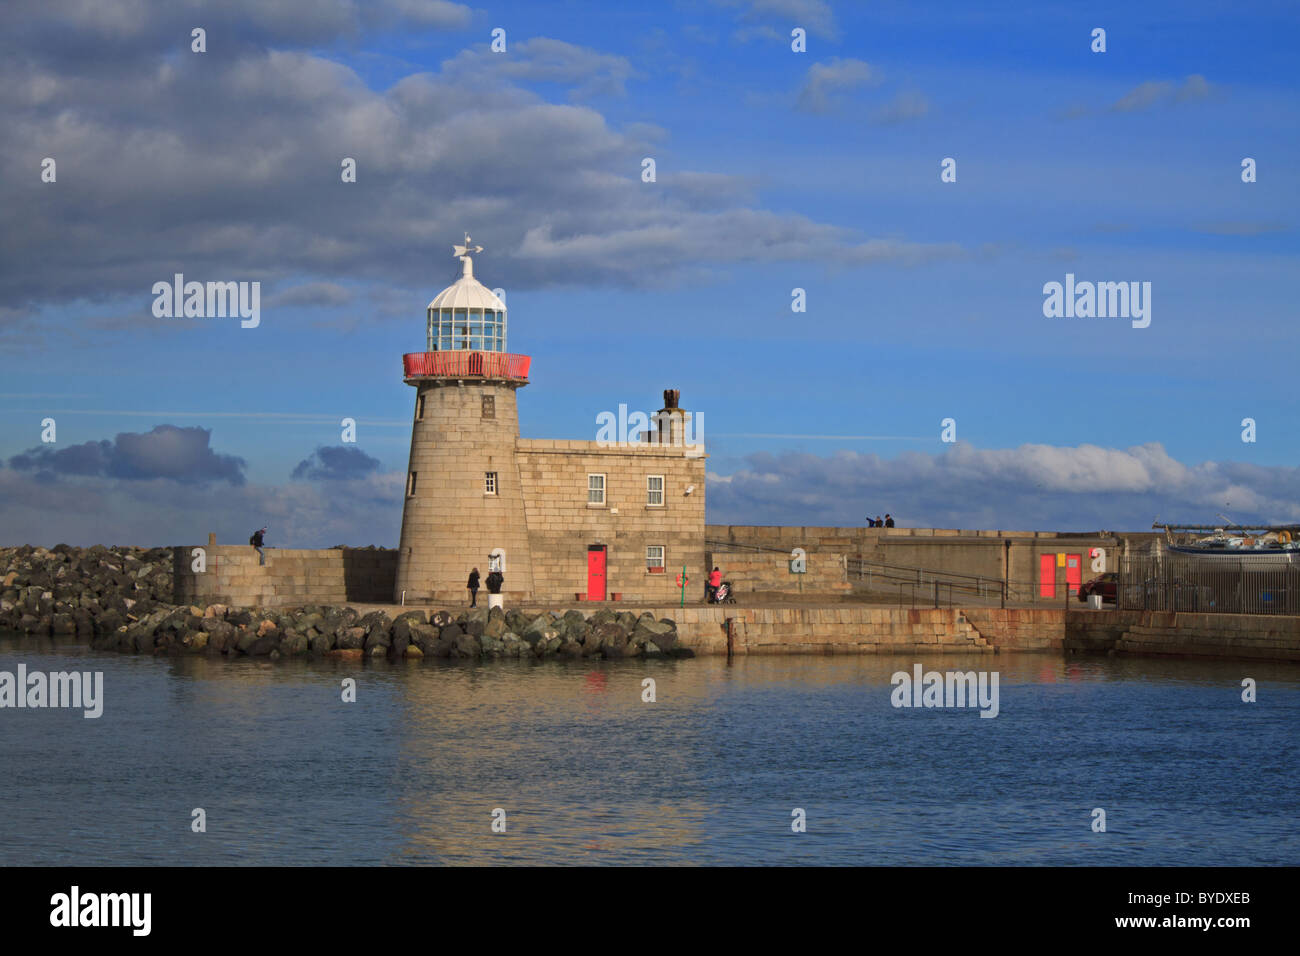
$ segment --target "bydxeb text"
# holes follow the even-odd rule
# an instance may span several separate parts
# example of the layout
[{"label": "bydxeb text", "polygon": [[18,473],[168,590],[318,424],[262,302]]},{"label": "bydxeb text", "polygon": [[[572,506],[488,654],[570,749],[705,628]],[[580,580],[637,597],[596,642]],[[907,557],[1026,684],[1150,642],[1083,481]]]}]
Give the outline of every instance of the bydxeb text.
[{"label": "bydxeb text", "polygon": [[980,718],[995,718],[999,712],[999,672],[966,672],[950,671],[945,674],[936,671],[924,672],[920,663],[914,665],[913,675],[902,671],[892,674],[891,681],[895,688],[891,694],[891,705],[896,708],[922,707],[931,708],[980,707]]},{"label": "bydxeb text", "polygon": [[220,282],[185,282],[182,274],[176,273],[172,284],[162,281],[153,284],[152,293],[156,296],[153,306],[153,316],[161,318],[219,318],[241,316],[241,328],[256,328],[260,323],[260,281]]}]

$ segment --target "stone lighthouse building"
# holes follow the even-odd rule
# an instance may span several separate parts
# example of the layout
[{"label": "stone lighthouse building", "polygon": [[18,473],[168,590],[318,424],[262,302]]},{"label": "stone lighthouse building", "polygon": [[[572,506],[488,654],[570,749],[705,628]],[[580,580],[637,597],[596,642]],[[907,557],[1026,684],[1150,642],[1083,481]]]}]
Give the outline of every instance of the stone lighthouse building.
[{"label": "stone lighthouse building", "polygon": [[484,581],[492,567],[503,571],[506,602],[669,601],[680,595],[676,577],[686,568],[688,599],[697,600],[704,586],[705,461],[701,419],[680,408],[676,391],[664,392],[664,407],[654,414],[627,414],[617,401],[593,396],[593,404],[613,406],[596,441],[520,439],[517,398],[529,379],[531,357],[507,352],[507,308],[503,301],[474,277],[471,254],[483,251],[467,240],[453,249],[464,265],[462,276],[428,303],[425,351],[403,355],[404,380],[416,390],[395,596],[409,604],[458,602],[465,598],[468,573],[477,566]]}]

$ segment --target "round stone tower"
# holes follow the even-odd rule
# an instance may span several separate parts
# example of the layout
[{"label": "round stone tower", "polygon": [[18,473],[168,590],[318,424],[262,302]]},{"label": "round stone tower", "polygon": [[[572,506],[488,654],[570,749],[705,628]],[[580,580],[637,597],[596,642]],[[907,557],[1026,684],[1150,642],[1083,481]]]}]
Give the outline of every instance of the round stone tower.
[{"label": "round stone tower", "polygon": [[528,380],[530,357],[506,352],[507,309],[500,298],[474,278],[471,254],[483,251],[466,236],[465,244],[452,247],[463,264],[463,275],[434,298],[427,308],[427,351],[403,355],[404,382],[416,388],[413,427],[400,544],[395,600],[410,603],[460,603],[467,600],[466,582],[472,567],[480,569],[481,604],[486,604],[486,577],[493,567],[501,568],[507,601],[531,598],[533,585],[524,502],[516,456],[516,441],[519,435],[516,393]]}]

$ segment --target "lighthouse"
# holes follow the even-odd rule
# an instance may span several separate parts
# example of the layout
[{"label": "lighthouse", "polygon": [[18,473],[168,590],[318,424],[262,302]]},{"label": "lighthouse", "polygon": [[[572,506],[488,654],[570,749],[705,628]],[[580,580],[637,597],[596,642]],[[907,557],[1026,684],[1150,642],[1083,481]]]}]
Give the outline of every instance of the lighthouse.
[{"label": "lighthouse", "polygon": [[619,408],[617,436],[599,430],[594,440],[520,438],[517,402],[518,391],[529,383],[530,357],[507,351],[507,305],[475,277],[473,257],[483,250],[467,236],[452,252],[462,262],[462,275],[427,305],[425,350],[403,355],[403,380],[415,390],[409,463],[405,491],[395,598],[408,604],[459,605],[467,602],[466,582],[471,569],[478,568],[482,582],[493,569],[502,571],[504,602],[679,602],[700,599],[705,575],[705,457],[702,436],[703,415],[681,409],[678,389],[666,389],[660,412],[627,414],[617,395],[592,393],[593,423],[608,422]]},{"label": "lighthouse", "polygon": [[453,255],[462,262],[462,275],[427,305],[426,351],[403,354],[403,381],[415,389],[412,432],[401,533],[395,598],[409,603],[462,601],[470,569],[477,567],[483,580],[493,568],[503,573],[505,595],[529,596],[533,593],[532,564],[516,448],[519,431],[516,395],[528,382],[530,356],[507,352],[507,306],[474,276],[472,255],[483,251],[466,234],[464,243],[453,246]]}]

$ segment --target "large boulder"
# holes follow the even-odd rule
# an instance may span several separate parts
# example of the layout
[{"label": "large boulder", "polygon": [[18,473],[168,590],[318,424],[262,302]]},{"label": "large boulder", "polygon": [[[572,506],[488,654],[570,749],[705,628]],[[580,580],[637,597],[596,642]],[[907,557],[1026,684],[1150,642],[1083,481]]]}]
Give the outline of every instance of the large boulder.
[{"label": "large boulder", "polygon": [[631,641],[638,646],[642,646],[652,642],[660,651],[668,651],[676,642],[676,634],[675,627],[656,620],[650,614],[639,619]]},{"label": "large boulder", "polygon": [[455,656],[468,659],[476,659],[481,656],[483,649],[478,638],[468,633],[463,633],[455,639],[454,648]]},{"label": "large boulder", "polygon": [[358,626],[364,628],[366,633],[364,647],[368,650],[376,646],[382,646],[386,649],[391,643],[391,630],[392,622],[385,611],[374,611],[360,619]]},{"label": "large boulder", "polygon": [[601,608],[594,613],[587,622],[594,628],[600,625],[616,622],[617,614],[612,608]]},{"label": "large boulder", "polygon": [[337,637],[335,644],[335,649],[342,650],[360,650],[364,647],[366,639],[366,628],[359,626],[346,628]]},{"label": "large boulder", "polygon": [[417,646],[427,657],[432,655],[440,635],[440,628],[429,624],[416,624],[410,628],[410,638],[412,645]]},{"label": "large boulder", "polygon": [[610,647],[617,647],[621,649],[627,642],[626,632],[617,623],[604,623],[593,628],[587,640],[587,646],[594,650]]}]

